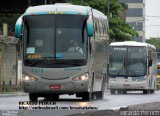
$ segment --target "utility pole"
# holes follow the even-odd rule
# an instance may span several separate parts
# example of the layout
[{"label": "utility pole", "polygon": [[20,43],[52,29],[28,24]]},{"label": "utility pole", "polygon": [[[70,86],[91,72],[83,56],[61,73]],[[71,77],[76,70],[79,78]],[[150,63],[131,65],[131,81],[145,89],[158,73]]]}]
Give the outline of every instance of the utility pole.
[{"label": "utility pole", "polygon": [[3,23],[3,36],[6,37],[8,36],[8,25],[5,23]]}]

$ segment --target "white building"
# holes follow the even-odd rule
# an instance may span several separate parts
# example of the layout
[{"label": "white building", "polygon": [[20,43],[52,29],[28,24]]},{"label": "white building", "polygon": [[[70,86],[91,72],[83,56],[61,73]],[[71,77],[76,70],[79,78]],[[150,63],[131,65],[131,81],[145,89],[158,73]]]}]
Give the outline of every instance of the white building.
[{"label": "white building", "polygon": [[126,22],[129,23],[130,27],[131,25],[133,29],[139,33],[139,36],[138,37],[134,37],[134,40],[140,42],[145,42],[145,0],[119,0],[119,2],[124,3],[126,3],[128,6],[128,8],[126,12]]}]

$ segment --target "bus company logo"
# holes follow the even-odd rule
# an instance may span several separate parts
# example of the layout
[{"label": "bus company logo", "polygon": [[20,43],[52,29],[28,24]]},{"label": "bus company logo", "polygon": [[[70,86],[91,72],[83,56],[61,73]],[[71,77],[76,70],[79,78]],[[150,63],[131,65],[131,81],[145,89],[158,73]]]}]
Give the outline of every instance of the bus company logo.
[{"label": "bus company logo", "polygon": [[81,68],[64,68],[65,72],[66,70],[69,71],[74,71],[81,70]]}]

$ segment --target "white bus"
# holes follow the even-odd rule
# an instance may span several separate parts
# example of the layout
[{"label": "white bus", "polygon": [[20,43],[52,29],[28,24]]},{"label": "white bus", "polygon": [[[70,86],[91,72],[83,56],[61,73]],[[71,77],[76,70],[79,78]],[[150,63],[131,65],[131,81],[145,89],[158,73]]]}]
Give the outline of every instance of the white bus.
[{"label": "white bus", "polygon": [[127,91],[132,90],[139,90],[143,91],[144,94],[153,93],[156,87],[156,50],[155,46],[145,43],[136,42],[132,41],[127,41],[123,42],[114,42],[110,44],[110,48],[109,69],[109,78],[110,76],[109,83],[109,87],[111,91],[111,94],[115,94],[116,91],[119,94],[126,94]]},{"label": "white bus", "polygon": [[107,65],[109,60],[108,53],[109,46],[108,25],[108,20],[106,16],[101,12],[90,7],[75,5],[68,4],[64,3],[58,3],[60,4],[45,5],[29,7],[23,15],[17,20],[16,27],[16,37],[21,39],[22,46],[23,72],[23,83],[24,91],[29,93],[29,97],[31,101],[37,101],[38,97],[44,97],[47,99],[52,99],[54,100],[59,99],[59,95],[66,94],[73,95],[71,94],[76,94],[77,97],[82,97],[83,100],[90,100],[95,97],[102,99],[105,91],[107,79]]}]

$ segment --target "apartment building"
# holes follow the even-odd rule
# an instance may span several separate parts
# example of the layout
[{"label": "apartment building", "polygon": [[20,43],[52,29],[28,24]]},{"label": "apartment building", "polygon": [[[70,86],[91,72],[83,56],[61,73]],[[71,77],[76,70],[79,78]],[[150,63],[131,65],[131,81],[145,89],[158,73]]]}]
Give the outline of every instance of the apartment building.
[{"label": "apartment building", "polygon": [[127,4],[128,8],[125,15],[126,22],[136,31],[139,33],[139,36],[133,38],[133,40],[140,42],[145,42],[145,0],[119,0],[119,2]]}]

